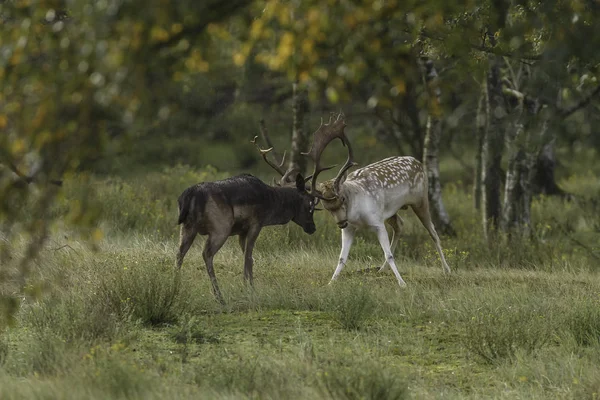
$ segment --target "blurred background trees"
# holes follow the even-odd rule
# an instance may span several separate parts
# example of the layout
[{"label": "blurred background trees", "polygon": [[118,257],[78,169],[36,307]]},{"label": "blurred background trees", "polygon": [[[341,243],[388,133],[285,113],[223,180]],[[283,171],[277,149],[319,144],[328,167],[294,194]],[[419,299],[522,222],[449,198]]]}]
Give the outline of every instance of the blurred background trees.
[{"label": "blurred background trees", "polygon": [[[76,0],[0,0],[0,264],[0,280],[15,283],[4,295],[7,310],[17,305],[14,294],[21,291],[27,275],[27,266],[50,233],[51,205],[61,193],[61,183],[75,175],[83,177],[90,173],[123,175],[174,164],[211,165],[228,172],[249,171],[267,175],[250,141],[259,131],[259,121],[263,118],[279,155],[286,149],[301,150],[322,116],[342,108],[347,117],[349,135],[361,150],[357,156],[362,165],[390,155],[413,155],[427,163],[436,226],[452,235],[452,216],[445,211],[441,194],[444,176],[436,157],[453,157],[465,167],[460,180],[473,183],[473,207],[481,209],[482,232],[493,236],[498,229],[523,235],[531,231],[530,210],[531,197],[541,193],[569,197],[554,181],[558,147],[564,158],[586,148],[600,149],[600,136],[594,131],[599,122],[600,90],[599,79],[600,5],[596,0],[564,1],[394,1],[368,0],[318,1],[238,0],[220,1],[106,0],[91,2]],[[81,198],[71,203],[67,224],[85,228],[92,238],[102,237],[93,222],[97,213],[88,193],[82,191]],[[28,240],[27,252],[14,252],[15,240]],[[308,167],[292,155],[292,165],[301,170]],[[337,161],[334,149],[326,156]]]}]

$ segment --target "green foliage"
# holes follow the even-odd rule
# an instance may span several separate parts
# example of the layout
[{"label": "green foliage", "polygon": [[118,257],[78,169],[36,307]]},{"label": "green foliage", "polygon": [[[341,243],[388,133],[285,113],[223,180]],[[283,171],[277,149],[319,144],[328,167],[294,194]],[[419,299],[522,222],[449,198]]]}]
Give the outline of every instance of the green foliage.
[{"label": "green foliage", "polygon": [[[180,91],[184,78],[207,70],[206,54],[200,52],[202,34],[211,22],[220,20],[248,4],[249,0],[236,0],[223,7],[219,1],[203,2],[200,7],[194,2],[179,2],[176,6],[164,8],[161,0],[141,3],[135,0],[122,1],[107,1],[91,4],[85,1],[7,1],[0,4],[2,38],[0,42],[0,170],[0,262],[8,266],[0,297],[3,321],[12,322],[18,295],[27,282],[30,264],[43,246],[54,223],[52,210],[60,194],[60,182],[129,146],[126,137],[138,139],[170,116],[172,95]],[[88,191],[78,190],[77,204],[69,211],[69,218],[60,222],[71,226],[88,228],[98,214]],[[30,242],[27,251],[14,253],[16,242],[24,238]],[[100,230],[91,233],[95,239],[100,239]]]},{"label": "green foliage", "polygon": [[73,292],[66,294],[56,294],[49,296],[34,304],[29,304],[24,307],[22,319],[23,323],[31,327],[33,331],[46,332],[68,342],[106,340],[110,340],[116,337],[121,326],[121,322],[111,308],[106,298],[96,292]]},{"label": "green foliage", "polygon": [[374,300],[371,296],[370,289],[360,283],[359,285],[344,286],[335,288],[331,296],[331,302],[335,311],[336,318],[339,324],[346,330],[357,330],[363,328],[365,322],[372,314],[375,304]]},{"label": "green foliage", "polygon": [[130,359],[119,354],[123,346],[116,344],[107,349],[100,347],[93,348],[86,356],[90,364],[87,368],[84,384],[87,386],[95,389],[111,398],[118,399],[141,398],[156,390],[157,386],[156,377],[151,374],[146,373],[142,368]]},{"label": "green foliage", "polygon": [[183,165],[176,165],[172,167],[165,167],[162,171],[148,173],[134,180],[129,180],[117,177],[105,178],[97,177],[90,179],[81,178],[65,183],[65,193],[53,210],[56,216],[66,217],[72,213],[73,205],[81,192],[93,193],[91,200],[102,213],[101,223],[103,228],[114,234],[136,232],[161,237],[172,237],[177,234],[177,220],[178,210],[177,199],[184,189],[197,183],[219,179],[226,176],[209,166],[201,169],[196,169]]},{"label": "green foliage", "polygon": [[4,366],[9,350],[8,340],[4,334],[3,334],[1,335],[0,336],[0,368]]},{"label": "green foliage", "polygon": [[409,392],[405,383],[397,376],[393,372],[382,369],[375,363],[371,362],[366,362],[358,367],[353,365],[351,369],[341,368],[334,368],[324,371],[322,379],[325,393],[332,398],[338,399],[355,400],[364,399],[373,400],[377,399],[398,400],[409,398]]},{"label": "green foliage", "polygon": [[182,283],[181,276],[176,273],[172,260],[163,259],[159,260],[142,257],[129,260],[125,263],[108,263],[98,266],[110,272],[102,282],[99,291],[100,298],[106,299],[112,312],[125,319],[129,318],[147,325],[161,325],[176,322],[178,318],[185,309],[180,300]]},{"label": "green foliage", "polygon": [[[303,2],[257,1],[245,10],[248,1],[182,1],[165,8],[161,1],[81,2],[33,1],[1,3],[0,76],[0,308],[12,324],[0,337],[0,398],[383,398],[595,398],[600,391],[598,288],[597,274],[599,213],[597,154],[581,148],[593,142],[594,113],[576,113],[564,124],[550,124],[572,153],[560,153],[559,184],[574,195],[573,201],[537,196],[532,203],[533,237],[515,241],[500,235],[487,242],[482,236],[479,212],[472,208],[469,150],[473,144],[472,115],[490,51],[527,64],[528,81],[521,89],[541,98],[560,99],[566,106],[574,105],[596,87],[598,40],[593,7],[583,8],[578,2],[514,3],[505,9],[486,2]],[[198,182],[223,178],[240,169],[271,179],[248,140],[256,134],[256,122],[264,112],[278,151],[288,144],[286,88],[296,78],[313,89],[311,129],[328,101],[343,104],[364,163],[399,152],[406,138],[389,135],[399,130],[415,137],[429,113],[440,112],[456,160],[442,160],[444,199],[459,236],[441,240],[454,275],[444,277],[428,234],[409,211],[396,258],[409,287],[400,290],[391,272],[355,273],[381,266],[381,248],[370,231],[358,235],[347,266],[335,285],[327,286],[339,253],[340,232],[325,211],[316,216],[318,231],[310,236],[294,225],[266,228],[258,238],[255,254],[255,288],[243,284],[241,252],[231,239],[214,260],[227,305],[215,303],[200,255],[201,240],[190,250],[179,276],[173,271],[177,239],[177,198],[183,189]],[[435,59],[447,108],[431,107],[417,67],[421,55]],[[391,118],[365,121],[364,105]],[[493,49],[481,35],[491,25],[498,43]],[[64,178],[62,188],[45,183]]]},{"label": "green foliage", "polygon": [[565,311],[565,326],[567,331],[571,333],[576,343],[580,346],[597,346],[600,342],[600,311],[598,307],[598,299],[593,299],[586,297],[572,303],[570,309]]},{"label": "green foliage", "polygon": [[181,318],[179,324],[170,329],[170,333],[173,340],[177,343],[185,345],[193,343],[201,344],[202,343],[218,343],[219,341],[218,335],[205,332],[206,327],[204,327],[202,321],[193,316],[188,315]]},{"label": "green foliage", "polygon": [[552,318],[556,318],[550,305],[528,301],[522,297],[517,297],[509,300],[485,299],[483,304],[478,304],[476,309],[470,310],[471,318],[467,321],[464,342],[466,348],[487,362],[492,363],[502,362],[507,359],[513,359],[518,351],[532,353],[544,346],[551,340],[556,327]]}]

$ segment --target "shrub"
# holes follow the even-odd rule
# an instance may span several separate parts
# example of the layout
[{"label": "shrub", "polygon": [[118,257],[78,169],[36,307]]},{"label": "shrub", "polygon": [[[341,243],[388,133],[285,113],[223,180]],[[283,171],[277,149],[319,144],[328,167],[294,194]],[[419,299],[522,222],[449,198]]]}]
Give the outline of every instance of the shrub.
[{"label": "shrub", "polygon": [[475,311],[471,313],[471,318],[466,321],[466,334],[463,339],[467,349],[481,358],[488,363],[495,363],[507,359],[513,359],[517,351],[531,353],[545,345],[552,336],[554,329],[552,307],[546,307],[545,305],[528,302],[524,299],[515,302],[513,298],[508,301],[497,301],[497,305],[487,304],[479,305]]},{"label": "shrub", "polygon": [[570,309],[565,312],[566,318],[564,325],[568,333],[570,333],[575,341],[580,346],[584,346],[597,345],[600,341],[600,310],[597,302],[589,299],[584,299],[577,301],[569,302]]},{"label": "shrub", "polygon": [[209,358],[203,360],[204,364],[197,366],[193,372],[193,382],[202,387],[203,391],[209,390],[214,391],[227,398],[303,398],[294,392],[302,390],[298,383],[297,371],[286,362],[261,353],[246,358],[243,354],[225,351],[219,355],[214,354]]},{"label": "shrub", "polygon": [[181,276],[174,270],[172,260],[148,260],[142,259],[136,260],[132,258],[130,263],[122,267],[113,265],[113,271],[102,281],[99,291],[102,297],[107,299],[112,311],[123,318],[130,318],[147,325],[156,325],[174,323],[183,310],[179,297],[181,285]]},{"label": "shrub", "polygon": [[375,307],[375,302],[368,288],[359,283],[358,285],[342,286],[336,288],[332,294],[332,303],[334,307],[336,319],[341,326],[347,330],[357,330],[363,327],[365,321],[372,313]]},{"label": "shrub", "polygon": [[112,340],[120,330],[120,321],[117,315],[113,313],[105,299],[93,293],[82,293],[74,290],[69,293],[64,293],[54,297],[47,297],[38,303],[27,306],[22,319],[23,323],[31,327],[34,332],[50,332],[59,338],[68,342],[81,340],[90,341],[101,339]]},{"label": "shrub", "polygon": [[330,369],[323,373],[321,381],[322,390],[330,397],[336,399],[359,400],[397,400],[404,399],[409,397],[406,384],[393,374],[384,370],[377,364],[371,365],[356,365],[351,368],[340,368]]},{"label": "shrub", "polygon": [[122,351],[125,347],[120,343],[116,343],[110,346],[96,346],[91,348],[84,358],[88,362],[83,363],[83,369],[79,378],[81,386],[94,389],[105,397],[114,399],[123,398],[143,398],[157,390],[156,377],[151,371],[144,371],[133,359],[129,358],[127,353]]}]

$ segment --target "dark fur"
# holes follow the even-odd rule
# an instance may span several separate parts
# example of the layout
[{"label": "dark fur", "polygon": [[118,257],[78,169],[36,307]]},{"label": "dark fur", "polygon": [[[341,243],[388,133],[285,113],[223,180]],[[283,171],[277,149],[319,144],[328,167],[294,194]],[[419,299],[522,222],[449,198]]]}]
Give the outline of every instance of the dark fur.
[{"label": "dark fur", "polygon": [[212,258],[229,236],[239,235],[241,247],[245,254],[245,278],[252,282],[252,250],[260,229],[265,226],[286,224],[291,221],[301,226],[307,233],[312,234],[316,230],[313,218],[314,198],[307,193],[304,184],[304,179],[298,174],[295,187],[271,187],[252,175],[245,174],[213,182],[204,182],[188,188],[178,198],[179,212],[178,224],[182,224],[180,248],[177,263],[180,268],[184,257],[197,234],[209,236],[203,254],[209,276],[213,284],[213,290],[218,299],[222,301],[212,266]]}]

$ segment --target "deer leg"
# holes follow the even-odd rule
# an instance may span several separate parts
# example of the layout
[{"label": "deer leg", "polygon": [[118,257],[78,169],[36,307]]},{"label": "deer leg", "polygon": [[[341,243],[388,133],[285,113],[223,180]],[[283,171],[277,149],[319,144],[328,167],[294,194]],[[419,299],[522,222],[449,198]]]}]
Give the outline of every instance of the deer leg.
[{"label": "deer leg", "polygon": [[254,245],[260,231],[260,228],[256,229],[250,229],[247,235],[245,243],[244,262],[244,279],[249,282],[252,287],[253,283],[253,258],[252,256]]},{"label": "deer leg", "polygon": [[[394,254],[398,242],[401,229],[403,225],[403,221],[399,215],[395,215],[385,220],[392,228],[392,234],[391,253]],[[379,273],[385,271],[388,264],[385,258],[383,263],[379,269]]]},{"label": "deer leg", "polygon": [[439,237],[431,220],[431,216],[430,216],[428,203],[426,200],[423,205],[419,207],[412,206],[413,210],[422,223],[429,233],[434,242],[434,244],[439,255],[441,260],[443,269],[445,273],[450,273],[451,271],[446,261],[441,247],[441,243]]},{"label": "deer leg", "polygon": [[196,236],[197,232],[194,227],[189,227],[183,224],[180,230],[180,242],[176,266],[179,271],[182,265],[183,261],[186,254],[190,248]]},{"label": "deer leg", "polygon": [[241,232],[239,236],[239,245],[243,253],[245,252],[246,244],[247,232]]},{"label": "deer leg", "polygon": [[228,235],[221,233],[212,233],[208,236],[203,253],[203,257],[206,265],[207,272],[211,281],[213,292],[218,301],[222,304],[224,304],[223,298],[219,289],[213,266],[213,260],[214,256],[223,245],[227,239]]},{"label": "deer leg", "polygon": [[338,277],[346,263],[352,243],[354,238],[355,232],[355,228],[348,226],[342,230],[342,247],[337,267],[329,283],[330,285]]},{"label": "deer leg", "polygon": [[397,279],[399,285],[402,287],[406,286],[406,284],[400,275],[396,266],[394,258],[391,250],[390,245],[388,234],[384,224],[379,225],[372,228],[376,231],[379,242],[384,252],[385,257],[387,262],[390,266]]}]

